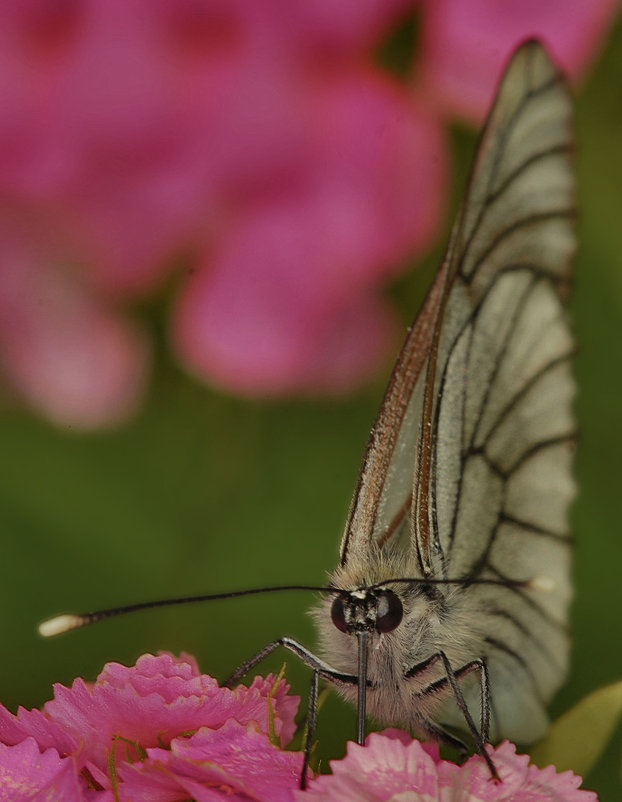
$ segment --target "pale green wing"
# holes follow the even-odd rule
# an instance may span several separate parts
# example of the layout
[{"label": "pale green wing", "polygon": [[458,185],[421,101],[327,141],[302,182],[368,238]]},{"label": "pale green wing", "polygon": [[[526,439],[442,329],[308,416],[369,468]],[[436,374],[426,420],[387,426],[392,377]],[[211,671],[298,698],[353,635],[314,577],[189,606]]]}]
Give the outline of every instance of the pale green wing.
[{"label": "pale green wing", "polygon": [[474,169],[443,267],[401,353],[368,445],[342,544],[342,565],[347,566],[350,555],[400,549],[416,554],[420,576],[527,579],[546,576],[554,589],[548,593],[491,586],[457,588],[470,599],[464,606],[477,617],[463,625],[481,629],[479,657],[487,657],[491,671],[497,731],[521,741],[537,737],[545,724],[544,704],[563,679],[567,658],[566,612],[570,597],[569,570],[568,508],[574,492],[570,466],[575,430],[572,408],[574,385],[570,370],[573,342],[564,309],[574,248],[574,183],[571,162],[571,102],[565,85],[540,44],[530,41],[517,50],[504,76],[481,139]]}]

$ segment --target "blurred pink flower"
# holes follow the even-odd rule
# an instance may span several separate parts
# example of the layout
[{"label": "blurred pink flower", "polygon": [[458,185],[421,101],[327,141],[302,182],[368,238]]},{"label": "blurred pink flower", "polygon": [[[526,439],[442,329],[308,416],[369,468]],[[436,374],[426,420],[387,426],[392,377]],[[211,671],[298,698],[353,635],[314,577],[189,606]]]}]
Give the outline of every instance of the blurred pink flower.
[{"label": "blurred pink flower", "polygon": [[[433,114],[372,66],[373,45],[413,0],[349,0],[345,3],[236,0],[118,0],[100,4],[83,0],[8,0],[0,8],[0,192],[8,210],[17,207],[52,220],[63,259],[71,257],[77,295],[94,305],[92,333],[85,315],[76,314],[68,341],[54,333],[54,309],[40,321],[13,296],[0,336],[9,355],[7,374],[20,394],[54,420],[96,426],[129,413],[143,392],[146,352],[122,305],[159,287],[184,262],[196,275],[173,304],[173,347],[194,373],[231,389],[251,393],[343,391],[370,374],[385,352],[393,333],[391,309],[376,297],[375,287],[409,252],[429,244],[441,219],[446,143]],[[12,342],[11,317],[27,318],[32,341],[48,344],[54,359],[40,359],[42,347],[20,348]],[[33,247],[42,269],[32,271],[33,281],[56,282],[45,237]],[[50,381],[67,348],[70,380]],[[85,354],[98,371],[88,396],[87,371],[78,367]],[[0,272],[15,273],[14,259],[0,262]],[[274,239],[283,225],[292,226],[282,244]]]},{"label": "blurred pink flower", "polygon": [[165,288],[170,298],[170,345],[182,363],[199,378],[240,394],[344,393],[373,373],[392,343],[396,327],[392,308],[378,290],[384,281],[432,242],[440,223],[446,185],[447,147],[440,114],[446,111],[479,114],[513,45],[528,35],[541,35],[573,75],[583,68],[596,51],[614,11],[614,0],[578,0],[569,14],[561,0],[427,0],[421,4],[423,50],[416,93],[389,77],[375,64],[374,51],[401,15],[419,4],[414,0],[264,0],[8,0],[0,5],[0,305],[0,369],[17,394],[57,423],[87,428],[117,422],[137,408],[147,385],[150,348],[127,306]]},{"label": "blurred pink flower", "polygon": [[541,770],[530,764],[528,756],[516,754],[515,747],[505,740],[498,748],[487,747],[502,781],[492,782],[488,767],[480,756],[470,757],[462,767],[439,758],[438,748],[422,744],[403,733],[388,729],[383,733],[373,733],[367,739],[365,747],[349,742],[346,757],[340,761],[331,761],[332,774],[319,776],[310,782],[309,791],[295,795],[298,802],[315,799],[327,802],[424,802],[562,802],[596,802],[597,798],[593,792],[578,789],[581,779],[570,772],[556,773],[553,765]]},{"label": "blurred pink flower", "polygon": [[106,296],[94,288],[76,264],[72,254],[67,254],[57,239],[31,218],[26,223],[19,216],[6,216],[0,222],[0,363],[3,376],[24,395],[37,403],[55,423],[81,429],[88,429],[114,423],[127,417],[134,409],[146,383],[150,351],[144,333],[128,318],[123,316]]},{"label": "blurred pink flower", "polygon": [[575,0],[570,4],[564,0],[427,0],[423,14],[421,62],[417,69],[419,84],[448,114],[461,116],[480,121],[486,112],[502,70],[511,52],[524,39],[536,37],[542,40],[558,63],[572,79],[582,74],[602,45],[608,29],[619,8],[618,0]]},{"label": "blurred pink flower", "polygon": [[190,368],[240,392],[269,393],[328,391],[344,392],[375,371],[394,335],[394,320],[390,306],[377,296],[376,283],[395,269],[399,258],[414,246],[422,247],[437,221],[441,201],[440,164],[429,157],[442,137],[437,125],[420,110],[409,109],[392,86],[360,71],[331,82],[318,100],[318,111],[308,120],[316,129],[317,156],[307,161],[289,186],[247,211],[216,252],[211,251],[181,293],[174,320],[174,335],[180,355]]},{"label": "blurred pink flower", "polygon": [[[283,681],[277,684],[273,676],[255,678],[250,687],[239,686],[232,690],[220,688],[213,678],[199,673],[194,659],[186,655],[178,658],[163,652],[157,656],[143,655],[132,668],[109,662],[92,685],[77,678],[70,689],[59,684],[54,687],[54,699],[45,704],[42,711],[19,709],[16,717],[0,705],[0,742],[11,747],[33,737],[40,750],[53,749],[61,758],[71,757],[75,767],[103,788],[110,788],[108,755],[114,748],[117,771],[124,765],[143,758],[146,750],[156,748],[156,764],[162,765],[164,751],[169,749],[175,738],[189,737],[194,730],[203,733],[195,744],[218,743],[218,738],[208,735],[224,726],[238,725],[245,738],[262,739],[270,747],[270,709],[273,716],[274,732],[284,746],[291,738],[295,729],[294,719],[299,699],[287,695],[288,687]],[[186,746],[178,744],[174,752],[183,762],[191,759]],[[274,746],[276,763],[283,768],[279,750]]]}]

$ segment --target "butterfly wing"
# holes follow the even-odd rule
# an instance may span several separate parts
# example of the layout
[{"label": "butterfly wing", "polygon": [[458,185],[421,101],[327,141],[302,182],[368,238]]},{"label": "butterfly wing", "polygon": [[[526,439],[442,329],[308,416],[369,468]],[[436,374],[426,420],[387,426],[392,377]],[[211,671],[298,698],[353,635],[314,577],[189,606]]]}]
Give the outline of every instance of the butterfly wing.
[{"label": "butterfly wing", "polygon": [[575,432],[572,404],[575,385],[569,368],[574,345],[564,308],[574,248],[574,184],[572,168],[571,102],[565,85],[540,44],[530,41],[517,50],[505,74],[481,137],[475,165],[444,263],[402,349],[366,451],[342,543],[341,568],[378,550],[415,556],[419,576],[437,578],[484,578],[525,580],[544,575],[551,579],[552,592],[478,585],[460,588],[475,619],[462,624],[479,630],[479,655],[489,663],[496,734],[527,741],[540,736],[546,724],[545,704],[565,675],[568,647],[565,618],[570,598],[568,508],[575,491],[570,466]]}]

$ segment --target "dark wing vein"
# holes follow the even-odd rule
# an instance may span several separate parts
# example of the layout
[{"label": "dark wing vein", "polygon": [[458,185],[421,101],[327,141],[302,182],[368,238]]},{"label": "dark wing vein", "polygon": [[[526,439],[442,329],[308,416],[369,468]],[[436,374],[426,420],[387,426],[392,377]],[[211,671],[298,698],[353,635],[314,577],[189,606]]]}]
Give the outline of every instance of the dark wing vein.
[{"label": "dark wing vein", "polygon": [[570,143],[564,142],[536,152],[527,158],[511,172],[498,188],[487,196],[485,211],[487,212],[491,207],[512,185],[522,174],[532,166],[551,157],[563,156],[567,157],[572,154],[573,149]]},{"label": "dark wing vein", "polygon": [[471,283],[479,268],[489,257],[500,244],[509,236],[519,230],[533,225],[557,219],[573,219],[577,216],[574,206],[570,207],[550,210],[545,212],[540,212],[528,215],[513,222],[501,230],[492,240],[484,251],[475,262],[470,275],[466,276],[462,274],[464,279],[467,283]]},{"label": "dark wing vein", "polygon": [[505,470],[494,464],[492,460],[483,452],[485,458],[492,469],[504,478],[510,478],[524,463],[543,450],[565,443],[572,444],[576,443],[578,434],[576,430],[542,440],[535,443],[528,448],[519,456],[511,467]]},{"label": "dark wing vein", "polygon": [[499,586],[500,590],[510,593],[527,605],[545,622],[553,628],[565,634],[570,634],[566,623],[555,618],[546,610],[534,600],[527,590],[517,587],[511,583],[511,578],[507,576],[496,567],[489,562],[486,567],[491,573],[503,583],[508,583]]},{"label": "dark wing vein", "polygon": [[573,539],[569,534],[556,532],[549,528],[534,524],[511,515],[503,510],[500,513],[500,523],[506,523],[524,530],[527,532],[551,539],[570,546],[573,544]]},{"label": "dark wing vein", "polygon": [[[553,359],[546,363],[525,382],[508,401],[502,408],[486,435],[483,442],[483,448],[487,445],[499,427],[507,418],[521,401],[536,384],[550,372],[561,365],[570,363],[577,350],[574,347],[572,350]],[[472,447],[477,437],[483,416],[485,404],[480,407],[480,413],[473,431],[473,434],[470,445]]]},{"label": "dark wing vein", "polygon": [[551,665],[562,671],[563,667],[545,642],[537,636],[533,629],[527,626],[515,615],[506,609],[498,607],[488,606],[484,606],[482,609],[483,614],[499,617],[510,622],[521,634],[525,638],[533,643],[546,658]]},{"label": "dark wing vein", "polygon": [[537,680],[529,664],[525,658],[502,641],[487,635],[484,639],[487,644],[497,650],[502,652],[513,659],[522,669],[528,678],[535,696],[540,702],[543,707],[545,706],[545,701],[542,697]]}]

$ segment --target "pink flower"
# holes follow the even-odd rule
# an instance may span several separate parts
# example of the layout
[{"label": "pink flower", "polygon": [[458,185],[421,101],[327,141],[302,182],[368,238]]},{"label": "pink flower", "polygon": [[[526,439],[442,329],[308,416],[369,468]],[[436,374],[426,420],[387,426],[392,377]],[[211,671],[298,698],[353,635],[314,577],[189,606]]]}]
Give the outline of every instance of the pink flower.
[{"label": "pink flower", "polygon": [[142,656],[132,668],[108,663],[93,685],[77,678],[70,689],[57,684],[54,697],[41,711],[20,708],[16,717],[0,706],[0,802],[17,802],[29,799],[76,802],[112,802],[121,799],[137,802],[181,802],[190,798],[200,802],[249,802],[302,802],[305,798],[339,802],[550,802],[597,802],[594,793],[577,789],[581,780],[570,772],[557,774],[552,766],[539,770],[509,742],[488,748],[502,782],[492,782],[487,765],[480,756],[472,757],[462,766],[440,759],[437,745],[422,744],[396,729],[370,735],[364,747],[350,743],[345,759],[331,762],[332,775],[311,777],[308,791],[299,791],[304,754],[282,749],[293,734],[298,698],[287,696],[287,685],[272,677],[256,677],[249,688],[221,689],[211,677],[199,673],[193,657],[164,654]]},{"label": "pink flower", "polygon": [[[286,758],[270,742],[272,716],[274,733],[283,746],[290,740],[295,729],[294,719],[299,698],[287,696],[288,686],[272,677],[256,677],[250,687],[240,686],[232,690],[219,687],[213,678],[200,674],[193,658],[185,656],[179,658],[163,653],[156,656],[144,655],[130,668],[114,663],[107,664],[93,685],[77,678],[70,689],[56,684],[54,699],[45,704],[42,711],[19,709],[16,717],[0,706],[0,743],[13,746],[32,738],[40,750],[51,750],[62,758],[70,757],[72,766],[103,789],[110,788],[109,753],[114,752],[117,771],[129,762],[143,759],[150,749],[157,749],[149,759],[156,775],[164,762],[176,766],[177,757],[187,769],[188,760],[194,760],[201,749],[204,761],[212,761],[211,744],[219,744],[221,739],[214,734],[224,726],[233,727],[243,741],[250,739],[271,754],[284,772],[287,765],[299,765],[300,754]],[[199,738],[186,740],[195,730]],[[174,739],[183,741],[173,748]]]},{"label": "pink flower", "polygon": [[422,61],[418,69],[420,84],[450,114],[456,114],[478,120],[483,117],[491,100],[494,89],[510,53],[524,39],[537,36],[544,42],[561,67],[573,78],[580,76],[597,52],[619,7],[617,0],[573,0],[571,7],[565,0],[433,0],[427,0],[423,16]]},{"label": "pink flower", "polygon": [[232,720],[216,731],[204,728],[189,738],[173,740],[170,750],[156,748],[147,750],[147,758],[143,762],[124,766],[121,771],[123,793],[134,802],[176,802],[190,797],[198,802],[211,802],[216,799],[225,799],[231,802],[245,802],[250,799],[271,802],[293,802],[295,789],[299,787],[302,765],[302,753],[281,751],[251,724],[244,726]]},{"label": "pink flower", "polygon": [[51,748],[41,753],[34,738],[28,738],[19,744],[11,747],[0,743],[0,802],[17,802],[33,800],[63,800],[63,802],[85,802],[86,798],[79,780],[75,764],[71,758],[61,758],[56,750]]},{"label": "pink flower", "polygon": [[500,783],[492,782],[487,765],[480,756],[473,756],[462,766],[440,759],[437,748],[422,744],[397,731],[388,730],[383,733],[374,733],[368,737],[365,747],[350,743],[344,760],[331,762],[332,775],[319,776],[312,780],[308,792],[296,794],[298,802],[315,799],[327,802],[469,802],[596,802],[596,795],[592,792],[577,789],[581,780],[570,772],[556,773],[552,765],[542,770],[530,764],[528,756],[516,754],[515,747],[506,741],[496,748],[487,747],[501,779]]}]

